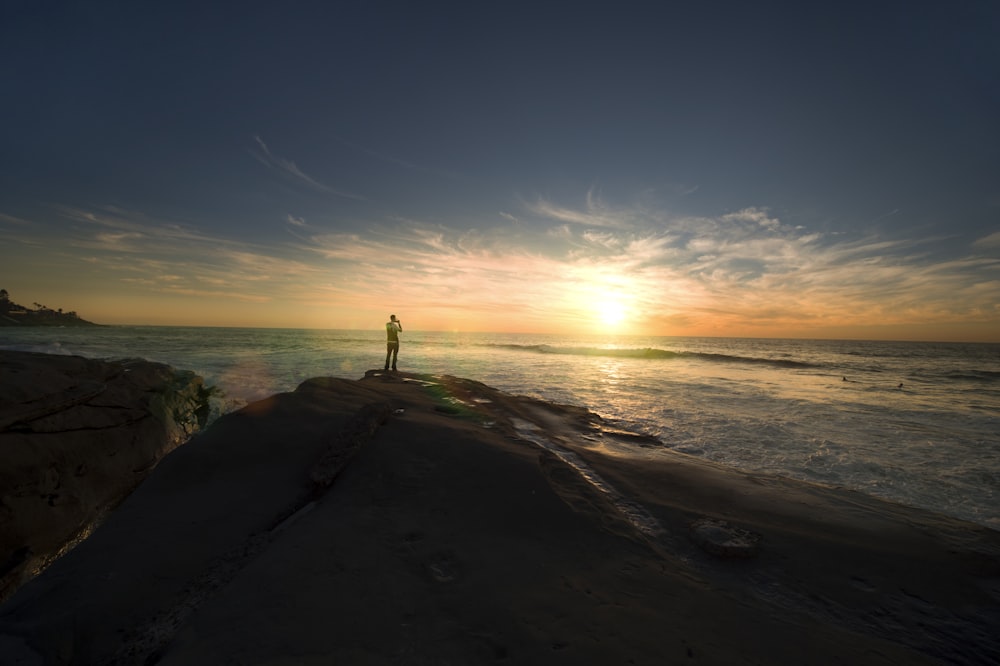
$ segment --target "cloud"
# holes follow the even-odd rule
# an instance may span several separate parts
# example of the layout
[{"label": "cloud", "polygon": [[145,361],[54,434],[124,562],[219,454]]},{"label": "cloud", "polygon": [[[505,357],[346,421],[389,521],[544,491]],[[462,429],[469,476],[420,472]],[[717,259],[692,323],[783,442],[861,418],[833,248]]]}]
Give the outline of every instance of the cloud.
[{"label": "cloud", "polygon": [[[593,201],[576,210],[560,206],[559,214],[527,224],[461,228],[401,218],[370,224],[353,233],[319,231],[289,213],[285,219],[295,233],[260,244],[118,209],[59,209],[70,228],[48,235],[52,242],[20,245],[38,262],[72,265],[75,281],[97,280],[96,294],[113,292],[115,283],[145,294],[152,303],[161,296],[216,304],[216,310],[232,300],[287,312],[366,312],[390,298],[442,326],[465,330],[509,329],[586,331],[602,301],[617,300],[650,327],[649,334],[802,335],[832,327],[1000,321],[1000,257],[983,254],[1000,246],[1000,232],[977,240],[967,256],[939,256],[939,238],[832,235],[779,222],[763,209],[747,208],[713,217],[675,216],[644,208],[600,210],[629,224],[616,227],[569,223],[568,218],[589,219]],[[37,258],[40,251],[59,260]]]},{"label": "cloud", "polygon": [[973,247],[977,248],[994,249],[1000,248],[1000,231],[998,231],[981,238],[980,238],[973,242]]},{"label": "cloud", "polygon": [[591,189],[586,196],[585,205],[582,210],[570,207],[560,206],[544,199],[540,199],[533,203],[526,206],[529,212],[539,217],[564,223],[582,226],[618,229],[630,227],[635,221],[637,211],[627,208],[614,208],[606,203]]},{"label": "cloud", "polygon": [[356,200],[365,200],[362,196],[333,188],[319,181],[302,171],[295,162],[272,154],[268,146],[259,135],[254,135],[254,141],[257,145],[257,150],[251,149],[251,155],[260,162],[270,168],[275,169],[296,181],[304,184],[316,190],[332,194],[336,196]]},{"label": "cloud", "polygon": [[[470,301],[478,270],[506,276],[506,293],[545,293],[549,303],[560,303],[560,293],[585,295],[617,284],[635,301],[637,308],[664,321],[686,321],[693,327],[710,327],[718,333],[796,326],[804,336],[812,328],[837,325],[916,324],[980,320],[996,314],[1000,293],[1000,262],[976,256],[944,261],[933,253],[939,239],[832,236],[783,224],[764,209],[746,208],[714,218],[671,217],[636,209],[613,214],[630,224],[617,228],[578,225],[593,218],[590,203],[581,210],[534,204],[531,212],[548,214],[554,225],[537,231],[539,238],[521,237],[525,250],[511,254],[481,246],[476,256],[463,256],[460,246],[449,246],[448,235],[437,232],[431,254],[421,258],[420,242],[413,245],[412,265],[434,266],[434,273],[440,276],[461,265]],[[536,283],[544,279],[557,286],[548,291]],[[998,239],[986,238],[977,245],[990,247]],[[352,250],[341,243],[340,256],[349,256]]]},{"label": "cloud", "polygon": [[309,290],[312,284],[323,277],[323,269],[282,253],[282,248],[269,244],[259,245],[160,220],[152,220],[140,213],[107,207],[92,210],[60,207],[63,217],[78,225],[57,235],[59,241],[49,244],[48,250],[58,256],[73,256],[99,273],[104,292],[115,282],[155,294],[213,299],[223,298],[252,303],[264,303],[296,298],[295,294]]},{"label": "cloud", "polygon": [[897,215],[901,210],[897,208],[877,217],[869,223],[873,224],[887,218]]},{"label": "cloud", "polygon": [[0,222],[2,222],[20,226],[28,226],[32,224],[30,221],[20,218],[2,213],[0,213]]},{"label": "cloud", "polygon": [[68,235],[65,241],[81,248],[122,252],[144,252],[160,247],[167,249],[178,243],[194,246],[204,243],[215,244],[217,239],[193,228],[177,224],[151,220],[141,213],[113,207],[106,207],[90,210],[75,207],[59,206],[55,209],[66,219],[84,224],[80,233]]},{"label": "cloud", "polygon": [[750,222],[758,225],[763,228],[770,230],[777,230],[781,225],[780,220],[770,217],[766,209],[752,208],[745,208],[737,212],[723,215],[721,221],[730,223],[739,222]]},{"label": "cloud", "polygon": [[615,249],[621,247],[622,242],[621,238],[609,232],[603,231],[595,231],[587,230],[582,233],[583,239],[590,245],[600,246],[607,249]]}]

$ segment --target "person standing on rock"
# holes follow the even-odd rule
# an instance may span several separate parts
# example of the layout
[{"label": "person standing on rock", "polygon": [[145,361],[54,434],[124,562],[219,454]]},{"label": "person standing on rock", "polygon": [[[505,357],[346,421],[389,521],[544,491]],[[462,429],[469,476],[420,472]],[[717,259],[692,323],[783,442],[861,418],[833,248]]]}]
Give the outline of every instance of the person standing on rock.
[{"label": "person standing on rock", "polygon": [[398,335],[402,330],[401,322],[397,319],[395,314],[391,314],[390,321],[385,324],[387,336],[387,352],[384,369],[388,371],[390,367],[390,356],[391,358],[391,367],[394,372],[397,368],[397,359],[399,348],[399,339]]}]

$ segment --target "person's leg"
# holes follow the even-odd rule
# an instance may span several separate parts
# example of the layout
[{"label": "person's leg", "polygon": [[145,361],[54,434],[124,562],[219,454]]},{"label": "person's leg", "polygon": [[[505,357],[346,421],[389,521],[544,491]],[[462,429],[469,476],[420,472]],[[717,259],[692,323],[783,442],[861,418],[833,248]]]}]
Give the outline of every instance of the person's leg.
[{"label": "person's leg", "polygon": [[389,342],[387,344],[387,351],[384,368],[386,370],[388,370],[390,366],[390,357],[393,351],[393,343]]},{"label": "person's leg", "polygon": [[397,341],[393,346],[392,370],[397,370],[397,360],[399,348],[399,344]]}]

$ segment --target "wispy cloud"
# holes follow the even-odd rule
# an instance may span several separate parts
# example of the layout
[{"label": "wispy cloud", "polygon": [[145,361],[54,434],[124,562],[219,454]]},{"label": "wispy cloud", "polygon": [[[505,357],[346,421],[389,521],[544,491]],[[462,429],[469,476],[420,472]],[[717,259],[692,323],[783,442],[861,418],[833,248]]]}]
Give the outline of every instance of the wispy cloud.
[{"label": "wispy cloud", "polygon": [[[932,253],[938,239],[829,236],[783,223],[764,209],[745,209],[711,218],[670,218],[657,213],[644,220],[642,210],[601,212],[630,222],[620,227],[565,222],[592,219],[589,205],[582,210],[534,205],[532,214],[546,213],[553,226],[536,228],[534,237],[520,229],[516,244],[507,238],[410,225],[380,236],[334,235],[311,237],[309,249],[332,261],[351,264],[352,290],[381,279],[398,286],[415,308],[445,306],[485,316],[506,303],[512,316],[547,318],[571,311],[584,318],[588,304],[612,294],[631,303],[635,314],[667,326],[683,320],[691,330],[710,330],[717,334],[798,330],[799,334],[834,326],[917,325],[996,318],[1000,292],[1000,260],[974,256],[944,260]],[[536,302],[545,302],[548,314],[543,315]]]},{"label": "wispy cloud", "polygon": [[740,211],[723,215],[721,219],[725,222],[749,222],[772,231],[778,229],[781,225],[780,220],[771,217],[766,209],[752,208],[745,208]]},{"label": "wispy cloud", "polygon": [[334,188],[317,180],[303,171],[295,162],[273,154],[269,147],[260,136],[254,135],[254,141],[257,147],[250,150],[251,155],[261,163],[280,172],[298,182],[304,184],[313,189],[345,198],[357,200],[365,200],[362,196]]},{"label": "wispy cloud", "polygon": [[178,242],[194,247],[202,244],[215,245],[218,239],[195,228],[176,223],[151,220],[141,213],[113,207],[86,209],[75,207],[59,206],[54,209],[65,219],[83,224],[79,233],[67,235],[66,241],[80,248],[130,253],[135,252],[146,252],[162,246],[166,252]]},{"label": "wispy cloud", "polygon": [[1000,231],[998,231],[978,239],[974,241],[973,246],[978,249],[1000,249]]},{"label": "wispy cloud", "polygon": [[870,222],[870,224],[874,224],[883,220],[884,219],[897,215],[901,210],[897,208],[887,212],[877,217]]},{"label": "wispy cloud", "polygon": [[806,335],[834,328],[894,325],[905,327],[1000,321],[1000,234],[991,234],[971,244],[966,254],[937,255],[938,238],[829,235],[785,223],[764,209],[743,209],[713,217],[674,216],[637,207],[630,210],[599,206],[601,219],[627,220],[627,224],[576,224],[566,219],[591,219],[593,201],[574,212],[570,207],[531,207],[532,223],[461,228],[400,218],[367,225],[364,231],[331,233],[316,229],[290,213],[285,220],[294,231],[279,242],[253,243],[119,209],[60,209],[71,227],[51,236],[55,242],[23,246],[28,253],[48,252],[58,265],[75,260],[74,280],[100,280],[95,292],[113,290],[115,282],[155,303],[158,298],[181,299],[190,310],[200,303],[209,315],[241,303],[260,308],[261,317],[293,316],[345,326],[369,316],[390,298],[439,326],[463,329],[588,330],[602,304],[613,299],[627,306],[632,320],[644,322],[635,332],[730,335]]},{"label": "wispy cloud", "polygon": [[63,217],[78,224],[74,230],[62,233],[51,249],[64,255],[75,254],[85,263],[98,269],[105,278],[117,279],[123,284],[144,288],[154,293],[205,298],[228,298],[244,302],[265,303],[286,298],[320,278],[321,269],[283,255],[272,246],[260,246],[173,223],[149,219],[140,213],[107,207],[93,210],[64,207],[59,209]]},{"label": "wispy cloud", "polygon": [[586,195],[585,205],[582,209],[559,205],[544,199],[539,199],[533,203],[527,205],[528,211],[535,215],[544,219],[550,219],[569,224],[591,227],[620,228],[626,228],[632,226],[635,222],[637,211],[627,208],[614,208],[605,203],[592,188]]},{"label": "wispy cloud", "polygon": [[32,224],[30,221],[10,215],[2,213],[0,213],[0,222],[14,225],[23,226],[28,226]]}]

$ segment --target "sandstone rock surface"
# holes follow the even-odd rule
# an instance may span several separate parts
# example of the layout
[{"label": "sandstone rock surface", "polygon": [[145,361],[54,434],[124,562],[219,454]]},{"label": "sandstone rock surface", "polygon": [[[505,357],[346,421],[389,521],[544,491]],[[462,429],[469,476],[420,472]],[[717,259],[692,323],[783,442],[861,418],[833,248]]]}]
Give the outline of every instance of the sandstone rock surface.
[{"label": "sandstone rock surface", "polygon": [[104,513],[127,496],[166,454],[187,440],[206,416],[208,393],[199,376],[161,364],[138,360],[110,361],[24,352],[0,351],[0,601],[90,531]]}]

